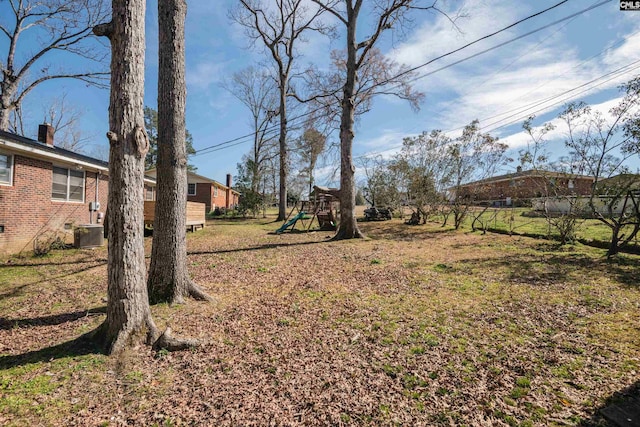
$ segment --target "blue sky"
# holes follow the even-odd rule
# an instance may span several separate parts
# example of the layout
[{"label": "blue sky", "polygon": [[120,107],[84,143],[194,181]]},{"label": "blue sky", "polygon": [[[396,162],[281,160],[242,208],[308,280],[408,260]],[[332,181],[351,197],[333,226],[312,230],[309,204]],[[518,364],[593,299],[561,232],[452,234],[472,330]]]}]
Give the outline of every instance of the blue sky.
[{"label": "blue sky", "polygon": [[[420,111],[414,112],[407,103],[391,97],[381,97],[376,100],[372,110],[358,120],[353,155],[362,156],[377,153],[388,156],[396,152],[404,137],[435,129],[454,132],[478,117],[482,127],[510,145],[514,153],[527,142],[521,131],[522,120],[538,109],[536,125],[555,118],[564,100],[580,99],[607,111],[619,96],[617,86],[640,73],[640,34],[640,12],[619,11],[619,2],[614,0],[592,10],[484,54],[418,80],[414,83],[426,96]],[[203,1],[189,0],[186,29],[187,57],[187,127],[193,135],[197,150],[251,133],[248,112],[233,96],[220,87],[220,81],[234,72],[266,58],[260,49],[251,49],[242,31],[228,19],[228,9],[238,2],[231,0]],[[404,36],[389,33],[380,46],[385,54],[409,66],[418,65],[554,4],[559,0],[516,2],[512,0],[441,1],[440,6],[453,13],[462,10],[465,16],[458,19],[458,31],[442,16],[419,12],[413,15],[414,23]],[[106,150],[108,91],[87,86],[83,83],[69,80],[42,84],[25,99],[24,109],[32,122],[33,134],[47,104],[63,91],[83,114],[81,127],[90,140],[85,149],[89,154]],[[571,0],[556,9],[419,70],[424,74],[562,19],[599,2],[594,0]],[[244,143],[191,158],[199,173],[224,183],[226,173],[236,174],[236,165],[251,146],[250,138]],[[157,3],[152,0],[147,5],[146,95],[144,104],[155,107],[157,88]],[[301,63],[312,62],[326,68],[331,50],[342,48],[341,41],[314,37],[299,49]],[[549,103],[526,108],[539,101],[592,81],[572,98],[564,97]],[[551,135],[550,149],[556,156],[563,153],[563,129],[559,126]],[[609,82],[600,77],[622,68],[626,72],[609,75]],[[328,159],[322,172],[331,171],[333,162]],[[62,60],[54,55],[46,59],[50,64]],[[515,163],[503,171],[509,172],[516,167]]]}]

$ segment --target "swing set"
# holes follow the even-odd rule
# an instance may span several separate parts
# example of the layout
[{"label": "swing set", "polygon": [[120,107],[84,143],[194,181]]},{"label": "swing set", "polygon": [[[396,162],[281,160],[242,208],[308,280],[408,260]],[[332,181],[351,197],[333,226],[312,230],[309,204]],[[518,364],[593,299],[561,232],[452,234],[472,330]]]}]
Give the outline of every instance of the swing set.
[{"label": "swing set", "polygon": [[293,231],[299,222],[302,226],[302,231],[310,232],[315,221],[317,221],[318,226],[317,230],[328,231],[336,230],[336,219],[337,208],[339,203],[337,198],[327,192],[323,192],[323,187],[314,187],[314,191],[312,192],[313,200],[303,201],[297,202],[292,208],[284,223],[275,233],[280,234],[288,230]]}]

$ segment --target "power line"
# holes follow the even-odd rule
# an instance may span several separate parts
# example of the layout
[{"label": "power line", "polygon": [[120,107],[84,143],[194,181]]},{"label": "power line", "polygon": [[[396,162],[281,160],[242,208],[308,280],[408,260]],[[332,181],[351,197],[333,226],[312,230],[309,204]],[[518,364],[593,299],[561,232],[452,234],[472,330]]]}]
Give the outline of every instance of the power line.
[{"label": "power line", "polygon": [[[484,129],[499,123],[505,119],[514,117],[522,114],[531,109],[552,101],[577,90],[583,88],[585,88],[579,92],[554,103],[537,110],[529,112],[523,116],[509,123],[501,125],[490,130],[492,131],[513,124],[533,114],[546,110],[551,107],[566,101],[576,96],[589,91],[610,81],[620,77],[625,74],[640,69],[640,60],[636,60],[622,67],[604,74],[592,80],[560,93],[542,100],[535,101],[522,107],[503,112],[490,118],[512,113],[515,111],[520,111],[481,128]],[[372,152],[363,154],[353,158],[360,158],[380,154],[402,147],[402,143],[377,152]],[[605,77],[609,78],[595,85],[589,87],[585,87]],[[456,128],[442,132],[445,133],[450,133],[462,128]],[[483,118],[480,122],[487,120],[488,118]]]},{"label": "power line", "polygon": [[[409,81],[412,82],[419,80],[451,67],[489,52],[514,42],[523,38],[541,31],[582,14],[601,6],[613,0],[605,0],[601,2],[579,11],[555,21],[511,39],[476,53],[424,74],[423,74]],[[430,64],[438,58],[434,58],[434,59],[418,67]]]},{"label": "power line", "polygon": [[[514,124],[527,117],[541,112],[547,110],[552,107],[567,101],[579,95],[590,91],[597,87],[616,79],[630,72],[640,69],[640,65],[629,68],[631,65],[640,64],[640,60],[638,60],[622,68],[628,68],[624,70],[618,69],[619,71],[611,77],[591,87],[586,88],[579,92],[554,103],[534,111],[528,113],[524,116],[521,115],[523,113],[517,113],[506,117],[483,127],[485,129],[502,121],[516,116],[520,114],[519,118],[491,129],[493,131]],[[601,78],[610,74],[612,73],[608,73],[601,77]],[[572,90],[572,91],[578,88],[585,85],[582,85]],[[561,96],[570,91],[568,91],[558,96]],[[535,106],[542,105],[539,104]]]},{"label": "power line", "polygon": [[[491,80],[494,76],[510,67],[521,59],[529,55],[536,50],[548,40],[580,16],[579,15],[585,11],[582,11],[574,15],[563,19],[565,23],[538,43],[531,49],[524,52],[505,66],[493,72],[479,84],[471,83],[466,87],[473,85],[476,90],[484,85]],[[573,67],[572,69],[576,68],[613,48],[615,46],[614,45],[583,61],[579,64]],[[640,30],[620,40],[616,44],[620,44],[630,37],[640,32]],[[547,83],[544,83],[532,90],[526,92],[525,95],[545,85]],[[459,126],[461,127],[451,130],[450,132],[464,128],[464,126]],[[515,101],[513,101],[504,106],[510,106]],[[598,6],[596,1],[592,6],[593,7]],[[496,117],[498,116],[493,116],[486,119],[487,120]],[[412,130],[416,129],[420,126],[415,126]],[[560,75],[562,76],[568,72],[568,71]]]},{"label": "power line", "polygon": [[[434,58],[424,63],[406,70],[395,77],[396,78],[411,73],[432,63],[458,52],[484,40],[499,34],[528,20],[543,14],[560,6],[563,4],[568,2],[568,0],[563,0],[555,5],[519,20],[503,28],[466,44],[454,50]],[[605,0],[600,4],[603,4],[612,0]],[[549,24],[554,25],[555,23]]]},{"label": "power line", "polygon": [[[555,5],[521,19],[499,30],[468,43],[461,47],[432,59],[420,65],[404,71],[389,79],[387,81],[393,80],[419,69],[471,46],[481,41],[497,35],[526,21],[552,10],[569,1],[570,0],[563,0]],[[486,50],[473,55],[411,80],[414,81],[428,76],[490,51],[498,48],[517,40],[540,31],[556,24],[572,18],[587,11],[600,6],[612,0],[604,0],[602,2],[557,21],[515,38]],[[205,154],[210,152],[219,151],[217,148],[226,147],[231,147],[239,144],[228,145],[238,141],[248,142],[250,141],[245,139],[255,136],[258,132],[253,132],[248,134],[225,141],[197,150],[194,156]],[[320,107],[302,114],[289,120],[291,122],[307,116],[326,108]],[[278,129],[279,125],[275,125],[262,131],[266,133]],[[379,82],[376,86],[382,85]]]},{"label": "power line", "polygon": [[[640,33],[640,29],[623,38],[605,49],[594,55],[582,61],[574,66],[563,73],[552,78],[535,87],[520,95],[521,98],[541,88],[551,82],[567,74],[573,70],[580,68],[585,64],[590,61],[619,46],[632,37]],[[501,113],[496,115],[488,117],[483,120],[494,119],[505,113]],[[513,104],[513,100],[511,103],[507,104],[507,106]],[[460,127],[456,129],[461,129],[464,127]]]}]

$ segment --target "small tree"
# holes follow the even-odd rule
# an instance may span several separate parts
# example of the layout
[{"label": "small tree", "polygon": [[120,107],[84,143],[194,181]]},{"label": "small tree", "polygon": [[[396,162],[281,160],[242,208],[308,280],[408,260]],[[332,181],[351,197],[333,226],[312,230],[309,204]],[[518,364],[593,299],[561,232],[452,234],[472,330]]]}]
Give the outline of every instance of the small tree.
[{"label": "small tree", "polygon": [[[537,130],[531,125],[536,116],[530,116],[523,124],[523,128],[530,138],[525,149],[519,151],[519,159],[521,167],[531,169],[537,179],[532,181],[537,187],[537,192],[540,196],[540,200],[543,205],[543,212],[549,231],[556,230],[561,244],[572,243],[577,239],[577,230],[582,223],[583,210],[584,206],[581,200],[572,190],[569,183],[575,181],[576,175],[561,164],[550,162],[548,153],[546,149],[546,135],[556,127],[548,122]],[[567,210],[554,208],[560,205],[567,206]]]},{"label": "small tree", "polygon": [[640,229],[639,201],[636,191],[640,178],[637,174],[629,174],[628,168],[624,165],[625,161],[640,154],[640,114],[638,110],[640,103],[640,76],[620,87],[625,94],[620,103],[609,111],[609,117],[605,117],[602,113],[593,110],[585,103],[572,103],[567,105],[559,117],[566,123],[568,131],[565,144],[570,151],[574,167],[582,173],[586,173],[594,177],[592,190],[587,204],[590,214],[611,229],[611,238],[607,256],[611,257],[619,252],[620,248],[626,245],[634,239]]},{"label": "small tree", "polygon": [[463,190],[462,185],[474,179],[478,180],[493,176],[497,169],[510,161],[505,154],[508,146],[489,134],[480,132],[477,118],[464,128],[462,135],[447,146],[447,153],[450,161],[448,167],[448,179],[451,184],[450,190],[450,208],[453,215],[455,229],[459,229],[467,215],[470,207],[474,202],[475,196]]},{"label": "small tree", "polygon": [[397,170],[399,175],[404,180],[406,189],[406,201],[413,209],[417,220],[424,224],[429,216],[435,213],[445,201],[445,191],[448,180],[449,171],[447,167],[449,162],[447,148],[451,143],[451,139],[438,129],[429,133],[425,132],[418,136],[404,139],[401,152],[397,155],[392,163],[391,168]]},{"label": "small tree", "polygon": [[325,149],[327,136],[313,126],[313,123],[309,123],[305,128],[301,136],[297,139],[296,144],[297,151],[301,161],[302,165],[300,172],[308,178],[308,194],[312,193],[314,182],[314,171],[318,160],[320,156]]},{"label": "small tree", "polygon": [[252,192],[257,193],[262,182],[267,162],[272,158],[277,157],[278,153],[274,150],[275,146],[275,137],[267,130],[277,114],[277,86],[273,77],[265,71],[253,67],[249,67],[234,74],[230,80],[225,82],[221,85],[248,108],[251,115],[251,125],[253,133],[253,146],[250,154],[244,163],[248,180],[247,186]]},{"label": "small tree", "polygon": [[366,201],[373,207],[383,207],[387,206],[395,208],[399,207],[401,196],[397,186],[397,180],[394,176],[394,172],[390,168],[389,162],[380,156],[373,157],[360,157],[359,164],[365,175],[365,179],[361,186],[362,188],[362,194]]},{"label": "small tree", "polygon": [[253,217],[257,216],[264,202],[262,195],[258,192],[254,191],[250,188],[242,188],[241,186],[240,191],[241,192],[237,209],[238,213],[244,217],[246,217],[248,213],[251,213]]},{"label": "small tree", "polygon": [[[97,41],[92,33],[93,27],[105,21],[109,15],[109,3],[102,0],[9,0],[0,2],[0,15],[4,18],[0,23],[0,37],[6,37],[7,48],[5,57],[0,60],[0,130],[9,130],[11,115],[18,111],[26,95],[39,85],[47,81],[64,78],[78,79],[95,86],[106,87],[108,73],[104,66],[108,53]],[[80,57],[94,64],[90,69],[73,69],[74,57]],[[24,47],[19,43],[24,39],[28,39],[37,44],[33,49]],[[57,63],[44,62],[55,53],[63,56]]]}]

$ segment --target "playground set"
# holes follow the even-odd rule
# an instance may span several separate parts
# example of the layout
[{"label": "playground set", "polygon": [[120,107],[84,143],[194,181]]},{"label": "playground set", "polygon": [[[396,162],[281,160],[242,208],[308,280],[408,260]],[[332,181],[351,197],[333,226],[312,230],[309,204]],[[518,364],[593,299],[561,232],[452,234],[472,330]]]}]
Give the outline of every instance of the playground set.
[{"label": "playground set", "polygon": [[302,226],[302,231],[310,231],[316,219],[319,230],[327,231],[336,230],[336,219],[337,215],[338,199],[330,194],[319,191],[312,192],[313,200],[301,201],[295,204],[291,210],[284,223],[275,233],[280,234],[288,230],[293,231],[299,222]]}]

